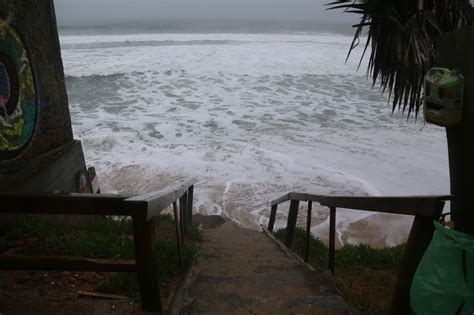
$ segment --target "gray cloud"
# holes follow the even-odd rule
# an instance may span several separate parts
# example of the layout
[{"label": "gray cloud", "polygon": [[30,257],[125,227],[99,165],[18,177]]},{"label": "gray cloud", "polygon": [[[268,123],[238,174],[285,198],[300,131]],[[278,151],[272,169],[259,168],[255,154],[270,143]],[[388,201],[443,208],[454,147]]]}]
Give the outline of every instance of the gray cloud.
[{"label": "gray cloud", "polygon": [[86,20],[140,19],[181,18],[214,19],[236,19],[240,18],[263,19],[296,20],[309,20],[323,22],[333,22],[337,21],[348,24],[357,20],[355,16],[337,11],[326,11],[324,5],[328,1],[316,0],[312,1],[304,0],[256,0],[252,1],[222,0],[197,0],[193,1],[187,0],[129,0],[55,0],[56,9],[59,22],[64,24],[69,21]]}]

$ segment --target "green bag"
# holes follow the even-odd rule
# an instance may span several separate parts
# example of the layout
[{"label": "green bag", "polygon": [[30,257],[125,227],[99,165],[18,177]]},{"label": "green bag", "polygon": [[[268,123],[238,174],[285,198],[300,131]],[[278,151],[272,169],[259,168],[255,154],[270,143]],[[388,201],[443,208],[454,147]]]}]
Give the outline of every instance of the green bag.
[{"label": "green bag", "polygon": [[421,261],[413,278],[410,295],[410,302],[412,310],[417,314],[423,315],[428,314],[432,315],[437,314],[447,315],[451,314],[474,315],[474,237],[468,235],[458,231],[448,229],[438,222],[434,221],[436,232]]}]

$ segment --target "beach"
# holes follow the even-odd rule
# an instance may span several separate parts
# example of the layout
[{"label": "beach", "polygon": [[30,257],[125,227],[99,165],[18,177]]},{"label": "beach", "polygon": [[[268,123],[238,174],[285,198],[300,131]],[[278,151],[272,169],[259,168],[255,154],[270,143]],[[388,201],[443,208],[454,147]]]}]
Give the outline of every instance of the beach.
[{"label": "beach", "polygon": [[[61,47],[75,138],[81,140],[88,164],[96,167],[103,192],[141,193],[159,189],[178,179],[195,178],[199,180],[195,192],[195,213],[224,215],[241,226],[255,229],[268,221],[271,200],[291,191],[338,195],[400,195],[445,194],[449,192],[448,166],[445,134],[442,128],[425,124],[423,118],[392,111],[387,95],[383,94],[366,79],[364,66],[357,72],[360,49],[344,63],[352,38],[347,34],[308,28],[239,30],[202,29],[194,25],[189,31],[150,27],[93,29],[74,28],[60,29]],[[370,243],[376,246],[394,245],[405,240],[412,218],[374,214],[358,211],[338,211],[337,226],[340,243]],[[328,209],[315,207],[311,231],[323,240],[327,239]],[[287,208],[284,204],[278,217],[277,227],[284,226]],[[304,210],[298,221],[304,225]]]}]

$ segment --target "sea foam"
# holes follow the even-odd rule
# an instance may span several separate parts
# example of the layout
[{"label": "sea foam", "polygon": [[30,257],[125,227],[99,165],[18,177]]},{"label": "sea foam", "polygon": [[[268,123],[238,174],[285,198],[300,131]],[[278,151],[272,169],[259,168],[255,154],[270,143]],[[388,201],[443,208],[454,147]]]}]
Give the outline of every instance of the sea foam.
[{"label": "sea foam", "polygon": [[[224,215],[243,226],[253,228],[268,221],[270,200],[290,191],[342,195],[381,195],[444,194],[448,192],[448,180],[446,142],[443,130],[397,112],[393,114],[386,97],[366,80],[365,71],[357,72],[360,50],[345,63],[351,37],[329,34],[300,33],[293,34],[170,34],[61,36],[61,43],[75,136],[82,141],[88,163],[96,166],[103,191],[141,193],[161,188],[175,180],[185,178],[197,178],[195,207],[197,212]],[[340,210],[337,219],[339,241],[344,243],[367,242],[377,245],[393,245],[405,239],[410,225],[410,217],[382,216],[360,211]],[[312,231],[323,240],[327,238],[327,209],[315,206]],[[286,204],[280,207],[277,226],[284,226],[288,208]],[[305,209],[303,205],[298,223],[303,224]]]}]

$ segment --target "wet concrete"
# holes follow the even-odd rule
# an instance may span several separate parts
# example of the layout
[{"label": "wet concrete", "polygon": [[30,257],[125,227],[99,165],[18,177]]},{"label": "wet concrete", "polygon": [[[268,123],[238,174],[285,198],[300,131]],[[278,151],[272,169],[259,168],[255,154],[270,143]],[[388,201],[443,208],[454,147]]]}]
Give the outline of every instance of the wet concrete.
[{"label": "wet concrete", "polygon": [[218,224],[213,228],[204,230],[204,239],[201,254],[197,262],[192,268],[174,307],[170,313],[175,314],[349,314],[346,304],[338,293],[330,275],[319,271],[312,271],[299,261],[289,256],[271,239],[264,233],[240,228],[230,222],[226,221]]}]

